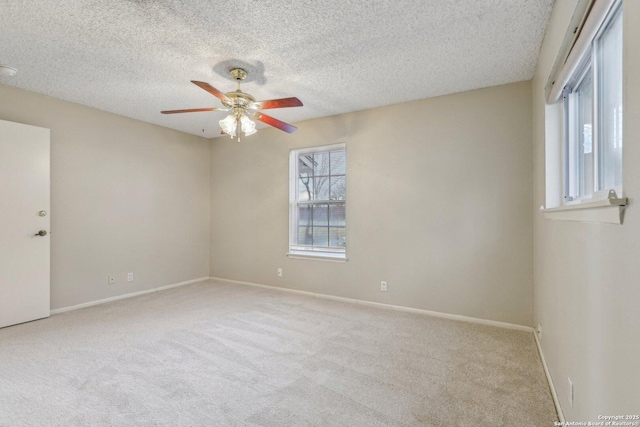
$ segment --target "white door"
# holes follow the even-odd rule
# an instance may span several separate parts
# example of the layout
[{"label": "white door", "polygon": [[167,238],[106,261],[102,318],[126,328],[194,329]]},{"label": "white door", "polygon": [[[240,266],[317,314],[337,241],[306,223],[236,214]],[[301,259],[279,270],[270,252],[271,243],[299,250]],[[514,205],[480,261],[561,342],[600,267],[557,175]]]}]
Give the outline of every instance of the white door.
[{"label": "white door", "polygon": [[46,129],[0,120],[0,328],[12,325],[50,316],[50,177],[50,130]]}]

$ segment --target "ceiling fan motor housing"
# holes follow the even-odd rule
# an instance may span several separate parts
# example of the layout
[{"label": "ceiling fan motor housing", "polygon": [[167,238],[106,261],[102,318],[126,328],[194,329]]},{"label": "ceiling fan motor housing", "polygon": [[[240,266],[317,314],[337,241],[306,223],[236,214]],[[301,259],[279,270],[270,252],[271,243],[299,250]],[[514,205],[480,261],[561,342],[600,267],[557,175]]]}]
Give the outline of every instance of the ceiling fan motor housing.
[{"label": "ceiling fan motor housing", "polygon": [[236,108],[238,107],[243,108],[247,108],[250,103],[255,102],[255,98],[249,94],[241,91],[241,90],[230,92],[224,94],[232,101],[230,102],[222,100],[222,102],[226,107],[231,108]]}]

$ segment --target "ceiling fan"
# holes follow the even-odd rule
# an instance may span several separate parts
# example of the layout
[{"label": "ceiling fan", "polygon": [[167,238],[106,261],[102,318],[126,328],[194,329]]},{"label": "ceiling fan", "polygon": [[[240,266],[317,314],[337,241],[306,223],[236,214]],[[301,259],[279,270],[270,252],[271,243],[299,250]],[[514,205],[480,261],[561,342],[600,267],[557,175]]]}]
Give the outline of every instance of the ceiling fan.
[{"label": "ceiling fan", "polygon": [[295,132],[298,128],[294,126],[262,113],[256,110],[303,106],[302,102],[295,97],[261,101],[256,101],[254,97],[247,93],[241,91],[240,87],[241,81],[246,78],[247,72],[240,68],[235,68],[229,71],[238,84],[237,88],[234,92],[223,93],[206,82],[194,81],[191,82],[220,99],[225,108],[202,108],[160,111],[164,114],[219,111],[231,111],[230,115],[219,121],[223,134],[228,134],[232,139],[238,135],[237,139],[240,140],[238,127],[248,136],[256,133],[255,124],[249,117],[289,133]]}]

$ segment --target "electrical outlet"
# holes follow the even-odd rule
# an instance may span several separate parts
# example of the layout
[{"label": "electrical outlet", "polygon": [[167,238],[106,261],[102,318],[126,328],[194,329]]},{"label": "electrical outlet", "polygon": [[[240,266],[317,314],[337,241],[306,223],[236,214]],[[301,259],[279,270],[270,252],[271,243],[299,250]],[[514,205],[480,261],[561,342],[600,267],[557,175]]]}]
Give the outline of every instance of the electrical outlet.
[{"label": "electrical outlet", "polygon": [[541,339],[542,329],[541,325],[539,323],[536,328],[536,332],[537,334],[539,339]]},{"label": "electrical outlet", "polygon": [[381,291],[383,292],[387,292],[387,282],[385,281],[381,281]]},{"label": "electrical outlet", "polygon": [[112,285],[116,283],[115,276],[113,275],[109,275],[108,278],[108,284],[111,285]]},{"label": "electrical outlet", "polygon": [[570,406],[573,407],[574,394],[573,383],[570,377],[568,379],[568,398]]},{"label": "electrical outlet", "polygon": [[277,275],[278,277],[282,277],[283,275],[283,270],[282,268],[278,268],[277,271]]},{"label": "electrical outlet", "polygon": [[127,281],[129,282],[133,282],[134,280],[134,274],[132,273],[128,273],[127,276]]}]

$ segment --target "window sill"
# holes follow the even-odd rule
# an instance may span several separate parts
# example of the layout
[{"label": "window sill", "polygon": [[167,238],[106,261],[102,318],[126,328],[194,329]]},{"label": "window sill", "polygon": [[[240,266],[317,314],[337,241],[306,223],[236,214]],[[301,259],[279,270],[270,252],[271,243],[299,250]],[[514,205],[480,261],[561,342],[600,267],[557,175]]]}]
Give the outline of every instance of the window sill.
[{"label": "window sill", "polygon": [[545,209],[541,206],[541,211],[544,215],[546,219],[584,222],[595,223],[616,224],[621,225],[623,222],[624,210],[628,203],[628,198],[619,198],[613,193],[608,198],[601,200],[580,203],[553,208]]},{"label": "window sill", "polygon": [[286,253],[287,257],[294,259],[302,259],[309,260],[324,261],[344,263],[348,261],[348,259],[344,253],[318,253],[303,251],[293,251]]}]

